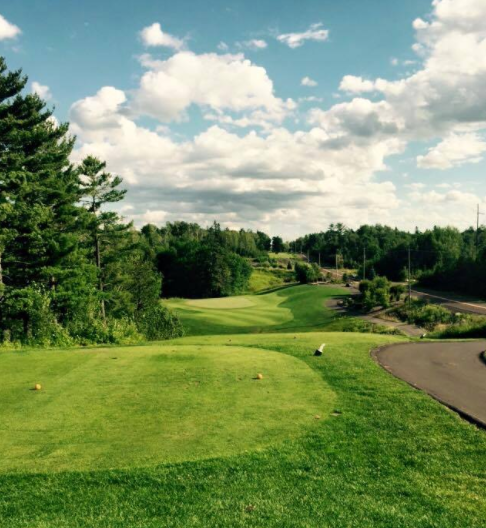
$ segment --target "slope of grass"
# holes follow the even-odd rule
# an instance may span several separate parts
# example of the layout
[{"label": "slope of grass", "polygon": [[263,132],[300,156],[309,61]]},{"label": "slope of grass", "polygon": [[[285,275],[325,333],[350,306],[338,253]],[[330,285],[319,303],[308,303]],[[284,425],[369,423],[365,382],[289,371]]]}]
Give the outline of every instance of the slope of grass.
[{"label": "slope of grass", "polygon": [[[9,456],[0,457],[0,472],[17,471],[35,472],[131,467],[220,456],[263,447],[290,438],[314,426],[316,414],[328,414],[334,396],[320,376],[302,361],[276,352],[232,346],[153,346],[81,351],[36,351],[25,353],[5,353],[0,356],[0,452]],[[42,384],[42,391],[30,390],[36,381]],[[257,373],[265,374],[262,380],[255,379]]]},{"label": "slope of grass", "polygon": [[176,310],[182,321],[187,335],[207,335],[237,333],[252,333],[274,331],[298,331],[315,330],[323,327],[334,319],[335,313],[325,306],[327,299],[347,292],[342,288],[332,288],[304,285],[288,287],[271,293],[261,295],[251,295],[228,298],[195,300],[172,299],[165,302],[169,307]]},{"label": "slope of grass", "polygon": [[290,281],[293,280],[293,272],[285,269],[273,269],[257,268],[254,269],[250,278],[248,289],[249,293],[253,293],[269,289],[286,284],[286,281]]},{"label": "slope of grass", "polygon": [[[369,352],[372,347],[401,340],[388,335],[310,333],[189,337],[169,343],[169,347],[215,347],[225,351],[226,346],[245,347],[249,353],[265,349],[288,354],[303,361],[323,379],[337,396],[326,419],[316,419],[313,430],[267,449],[226,457],[111,471],[67,472],[28,475],[0,474],[0,525],[12,528],[63,528],[67,527],[128,528],[262,527],[397,528],[483,528],[486,515],[486,435],[427,396],[389,375],[370,359]],[[324,341],[327,345],[323,357],[312,357],[312,351]],[[266,414],[256,418],[259,425],[265,422]],[[136,356],[143,347],[132,347],[132,353]]]}]

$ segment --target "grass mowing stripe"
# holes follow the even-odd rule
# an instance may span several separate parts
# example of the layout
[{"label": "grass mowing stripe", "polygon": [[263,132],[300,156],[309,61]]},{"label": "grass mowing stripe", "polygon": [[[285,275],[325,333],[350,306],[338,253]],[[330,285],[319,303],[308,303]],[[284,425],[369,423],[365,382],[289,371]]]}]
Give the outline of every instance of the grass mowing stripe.
[{"label": "grass mowing stripe", "polygon": [[[316,414],[327,415],[334,396],[321,378],[302,361],[276,352],[239,347],[205,346],[157,346],[81,351],[38,351],[20,355],[13,353],[0,355],[0,399],[5,404],[0,407],[0,452],[8,455],[0,458],[0,472],[24,471],[33,472],[105,469],[148,465],[221,456],[264,447],[293,437],[314,426]],[[36,380],[42,382],[42,391],[30,390]],[[265,373],[263,380],[254,380],[259,372]],[[63,363],[69,364],[70,368],[58,369]]]},{"label": "grass mowing stripe", "polygon": [[[209,335],[235,333],[254,333],[278,331],[314,331],[330,324],[335,317],[335,313],[325,307],[326,302],[329,298],[349,293],[344,289],[337,287],[319,287],[308,285],[300,285],[282,289],[262,295],[252,295],[230,298],[195,300],[188,300],[178,299],[165,301],[168,306],[177,311],[186,329],[187,335]],[[250,302],[252,306],[244,307],[245,302]]]}]

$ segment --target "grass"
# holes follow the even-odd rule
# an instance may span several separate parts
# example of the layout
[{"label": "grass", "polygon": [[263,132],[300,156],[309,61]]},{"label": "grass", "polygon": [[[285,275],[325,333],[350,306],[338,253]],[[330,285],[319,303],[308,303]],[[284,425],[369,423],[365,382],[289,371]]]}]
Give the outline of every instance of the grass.
[{"label": "grass", "polygon": [[288,252],[279,252],[277,253],[273,252],[269,252],[269,256],[270,258],[279,259],[301,259],[301,255],[295,254]]},{"label": "grass", "polygon": [[[400,337],[369,334],[310,331],[314,328],[332,328],[332,315],[322,306],[332,289],[307,286],[281,290],[271,294],[195,303],[175,302],[194,334],[217,330],[223,335],[196,335],[156,345],[90,350],[14,352],[0,354],[0,435],[2,439],[0,465],[0,526],[11,528],[201,528],[205,527],[332,528],[484,528],[486,515],[486,435],[423,393],[389,375],[370,358],[371,348],[405,340]],[[65,457],[63,466],[41,468],[43,460],[62,457],[62,449],[77,447],[70,434],[81,444],[76,457]],[[25,388],[42,381],[46,389],[36,393]],[[324,356],[313,357],[313,350],[325,342]],[[261,369],[264,380],[248,379]],[[103,449],[96,448],[104,437]]]},{"label": "grass", "polygon": [[[41,472],[106,469],[143,466],[220,456],[258,449],[302,433],[315,426],[315,414],[328,415],[334,396],[322,378],[302,361],[276,352],[232,346],[191,345],[182,346],[153,346],[81,351],[34,351],[27,353],[7,353],[0,355],[0,425],[0,452],[10,456],[0,458],[0,472],[26,471]],[[30,390],[36,381],[42,384],[42,391]],[[263,380],[254,379],[259,372],[264,374]]]},{"label": "grass", "polygon": [[254,293],[284,285],[288,281],[293,281],[293,272],[285,269],[273,269],[257,268],[254,269],[250,278],[248,289],[249,293]]},{"label": "grass", "polygon": [[249,295],[236,297],[204,300],[189,300],[179,299],[169,300],[165,303],[177,312],[181,319],[188,335],[207,335],[237,333],[254,333],[282,331],[309,331],[323,328],[334,319],[335,314],[324,307],[329,298],[347,293],[343,288],[318,287],[306,285],[285,288],[263,295]]},{"label": "grass", "polygon": [[[369,350],[376,346],[401,340],[395,337],[361,334],[301,333],[281,334],[189,337],[169,343],[168,347],[218,347],[225,351],[231,338],[231,346],[245,347],[248,353],[263,349],[286,354],[303,362],[327,383],[336,396],[329,413],[304,434],[293,436],[266,449],[224,457],[113,470],[0,475],[0,525],[11,528],[106,527],[152,528],[233,527],[275,527],[446,528],[483,528],[486,515],[486,439],[485,434],[427,396],[390,376],[370,359]],[[323,341],[327,344],[323,357],[313,357],[311,351]],[[267,418],[263,413],[257,420],[262,427]],[[144,347],[132,347],[133,355]]]}]

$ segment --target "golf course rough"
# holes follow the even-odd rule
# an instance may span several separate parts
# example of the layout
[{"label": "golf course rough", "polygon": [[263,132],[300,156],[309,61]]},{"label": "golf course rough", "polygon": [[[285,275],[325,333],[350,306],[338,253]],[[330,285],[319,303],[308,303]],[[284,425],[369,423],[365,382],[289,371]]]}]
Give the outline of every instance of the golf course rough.
[{"label": "golf course rough", "polygon": [[[91,350],[11,352],[0,354],[0,372],[5,373],[0,388],[0,452],[9,454],[0,458],[0,472],[48,472],[152,466],[163,463],[202,459],[254,451],[292,439],[316,427],[314,415],[329,416],[335,397],[320,375],[299,359],[273,351],[237,346],[165,346],[156,346],[95,349]],[[43,391],[32,391],[31,379],[42,380]]]}]

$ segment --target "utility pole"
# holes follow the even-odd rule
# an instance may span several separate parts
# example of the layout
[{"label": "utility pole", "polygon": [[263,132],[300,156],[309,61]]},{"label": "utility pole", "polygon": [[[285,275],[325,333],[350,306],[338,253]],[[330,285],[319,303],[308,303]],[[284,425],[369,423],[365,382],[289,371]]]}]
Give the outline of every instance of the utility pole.
[{"label": "utility pole", "polygon": [[482,214],[484,213],[480,212],[480,206],[478,203],[477,208],[477,217],[476,238],[475,242],[476,248],[476,260],[479,254],[479,233],[480,219],[480,215],[484,215]]},{"label": "utility pole", "polygon": [[411,255],[410,244],[408,247],[408,298],[409,310],[411,306]]},{"label": "utility pole", "polygon": [[318,256],[318,260],[319,268],[321,268],[321,254],[319,251]]},{"label": "utility pole", "polygon": [[338,255],[336,252],[335,259],[336,276],[336,280],[338,280]]},{"label": "utility pole", "polygon": [[363,251],[363,280],[366,280],[366,249],[364,246]]}]

